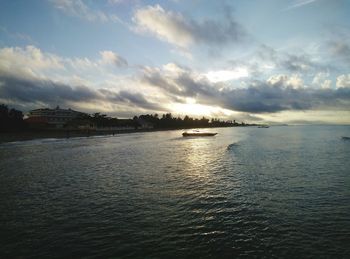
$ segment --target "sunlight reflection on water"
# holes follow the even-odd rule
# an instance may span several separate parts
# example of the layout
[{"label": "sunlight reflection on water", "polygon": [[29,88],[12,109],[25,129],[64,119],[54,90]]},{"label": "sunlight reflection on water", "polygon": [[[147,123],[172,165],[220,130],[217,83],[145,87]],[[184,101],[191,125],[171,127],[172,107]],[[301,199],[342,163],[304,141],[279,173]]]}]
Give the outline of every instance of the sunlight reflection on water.
[{"label": "sunlight reflection on water", "polygon": [[84,256],[119,257],[167,257],[172,256],[209,258],[238,256],[277,257],[298,255],[346,257],[349,253],[350,213],[349,142],[340,140],[342,135],[349,135],[349,127],[310,127],[272,127],[268,129],[248,128],[231,128],[211,129],[219,133],[216,137],[183,138],[180,131],[170,131],[119,135],[112,137],[95,137],[64,140],[38,140],[0,145],[0,204],[2,228],[0,257],[45,257],[55,255],[59,257]]}]

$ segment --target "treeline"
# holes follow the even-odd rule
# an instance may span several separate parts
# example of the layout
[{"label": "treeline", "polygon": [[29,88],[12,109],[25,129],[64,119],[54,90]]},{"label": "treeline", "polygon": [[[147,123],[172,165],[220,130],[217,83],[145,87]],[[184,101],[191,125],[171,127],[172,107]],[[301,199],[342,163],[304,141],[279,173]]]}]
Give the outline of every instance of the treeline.
[{"label": "treeline", "polygon": [[[190,117],[186,115],[184,118],[178,117],[174,117],[171,113],[167,113],[160,116],[157,114],[149,114],[137,116],[131,119],[119,119],[114,117],[110,117],[104,114],[98,113],[92,114],[82,114],[78,117],[70,121],[64,125],[64,128],[78,128],[82,125],[90,125],[90,127],[97,127],[101,128],[108,127],[132,127],[136,129],[146,128],[163,129],[195,128],[214,127],[250,126],[250,124],[245,124],[244,122],[238,123],[235,120],[231,121],[230,120],[226,121],[214,118],[210,119],[203,117],[200,119]],[[0,131],[17,131],[29,129],[33,129],[28,121],[23,119],[23,112],[15,109],[9,109],[5,104],[0,104]]]},{"label": "treeline", "polygon": [[69,122],[66,126],[75,126],[83,124],[90,124],[97,127],[124,127],[129,126],[136,127],[138,126],[134,120],[132,119],[119,119],[114,117],[110,117],[105,114],[97,113],[95,113],[91,115],[87,114],[82,115],[76,118]]},{"label": "treeline", "polygon": [[171,113],[163,114],[161,117],[157,114],[149,114],[137,116],[134,116],[133,119],[121,119],[110,117],[104,114],[99,113],[95,113],[91,115],[87,114],[76,119],[69,123],[71,127],[72,126],[85,123],[89,122],[95,126],[100,127],[130,127],[141,128],[146,126],[158,129],[185,128],[222,127],[243,126],[247,124],[242,123],[238,123],[234,121],[226,121],[218,119],[212,119],[210,120],[204,117],[200,119],[190,117],[186,115],[184,118],[178,117],[174,117]]},{"label": "treeline", "polygon": [[6,105],[2,104],[0,106],[0,131],[7,131],[22,130],[26,128],[26,125],[23,119],[23,115],[22,111],[17,110],[12,108],[13,109],[9,109]]},{"label": "treeline", "polygon": [[144,121],[151,123],[155,128],[193,128],[216,127],[230,127],[234,126],[247,125],[243,123],[240,124],[235,121],[226,121],[218,119],[214,119],[214,118],[210,120],[204,117],[200,119],[188,117],[187,114],[184,118],[178,117],[173,117],[172,113],[162,114],[160,118],[158,114],[151,115],[153,114],[141,115],[137,118],[135,115],[134,120],[141,122]]}]

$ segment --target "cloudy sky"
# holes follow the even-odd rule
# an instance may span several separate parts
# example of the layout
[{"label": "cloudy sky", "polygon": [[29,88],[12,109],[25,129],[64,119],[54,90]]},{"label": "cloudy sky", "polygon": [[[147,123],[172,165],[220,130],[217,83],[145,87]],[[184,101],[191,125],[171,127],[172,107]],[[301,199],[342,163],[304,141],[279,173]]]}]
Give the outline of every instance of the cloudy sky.
[{"label": "cloudy sky", "polygon": [[350,124],[350,0],[237,0],[233,1],[187,0],[152,1],[134,0],[1,0],[0,5],[0,103],[26,111],[35,108],[61,106],[91,113],[97,111],[122,118],[142,114],[171,112],[176,115],[206,116],[257,122],[282,123],[321,123]]}]

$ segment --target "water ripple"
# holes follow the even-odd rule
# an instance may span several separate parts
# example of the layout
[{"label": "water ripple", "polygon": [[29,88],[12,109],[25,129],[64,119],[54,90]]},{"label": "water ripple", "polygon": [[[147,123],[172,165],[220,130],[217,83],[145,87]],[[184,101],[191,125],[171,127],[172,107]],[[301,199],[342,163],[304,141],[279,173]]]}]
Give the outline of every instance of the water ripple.
[{"label": "water ripple", "polygon": [[181,131],[142,133],[111,137],[19,142],[0,146],[0,219],[2,232],[0,257],[116,257],[120,258],[197,257],[201,258],[224,257],[328,257],[345,258],[350,256],[349,246],[350,240],[350,163],[348,157],[350,146],[344,141],[339,141],[339,136],[349,135],[349,127],[272,127],[267,131],[251,128],[218,129],[219,134],[214,138],[181,138]]}]

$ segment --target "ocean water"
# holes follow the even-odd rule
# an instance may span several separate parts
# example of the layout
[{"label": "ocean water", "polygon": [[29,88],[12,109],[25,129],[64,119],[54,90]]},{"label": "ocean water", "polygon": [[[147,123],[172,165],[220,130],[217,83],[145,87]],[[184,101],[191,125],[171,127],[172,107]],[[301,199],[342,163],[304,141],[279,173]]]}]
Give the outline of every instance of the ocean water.
[{"label": "ocean water", "polygon": [[84,138],[34,140],[0,145],[0,258],[76,257],[129,258],[225,258],[254,257],[279,258],[283,257],[350,258],[350,141],[341,138],[350,135],[350,126],[297,126],[277,127],[267,129],[249,128],[229,128],[209,129],[219,133],[216,137],[183,138],[180,131],[167,131]]}]

